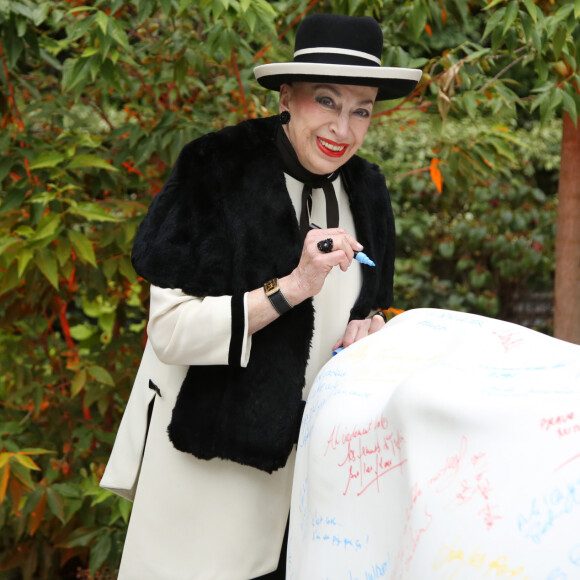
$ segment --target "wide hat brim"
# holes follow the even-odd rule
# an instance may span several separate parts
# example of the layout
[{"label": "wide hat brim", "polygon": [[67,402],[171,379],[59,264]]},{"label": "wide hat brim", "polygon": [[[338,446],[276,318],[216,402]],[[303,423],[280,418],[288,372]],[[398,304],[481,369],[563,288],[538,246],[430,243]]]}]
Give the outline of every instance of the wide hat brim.
[{"label": "wide hat brim", "polygon": [[287,62],[261,65],[254,68],[254,74],[258,82],[267,89],[279,91],[282,84],[302,81],[307,82],[341,84],[378,87],[377,101],[403,98],[412,92],[421,78],[423,72],[418,69],[395,67],[361,66],[353,65],[301,62]]}]

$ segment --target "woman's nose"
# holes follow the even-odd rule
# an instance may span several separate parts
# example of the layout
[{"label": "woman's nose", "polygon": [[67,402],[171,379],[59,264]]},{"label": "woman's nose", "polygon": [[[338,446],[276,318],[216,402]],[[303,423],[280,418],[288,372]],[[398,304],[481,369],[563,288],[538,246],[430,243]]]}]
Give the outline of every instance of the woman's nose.
[{"label": "woman's nose", "polygon": [[341,138],[343,139],[347,137],[349,132],[349,119],[348,114],[340,112],[336,117],[332,123],[331,128],[336,136],[337,138]]}]

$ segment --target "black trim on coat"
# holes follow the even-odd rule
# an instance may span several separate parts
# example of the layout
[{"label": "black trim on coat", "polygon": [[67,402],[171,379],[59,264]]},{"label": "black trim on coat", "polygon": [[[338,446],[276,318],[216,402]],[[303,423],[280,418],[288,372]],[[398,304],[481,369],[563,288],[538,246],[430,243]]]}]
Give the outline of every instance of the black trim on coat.
[{"label": "black trim on coat", "polygon": [[241,365],[242,350],[245,328],[244,294],[234,294],[231,300],[231,335],[228,359],[228,364],[235,367]]}]

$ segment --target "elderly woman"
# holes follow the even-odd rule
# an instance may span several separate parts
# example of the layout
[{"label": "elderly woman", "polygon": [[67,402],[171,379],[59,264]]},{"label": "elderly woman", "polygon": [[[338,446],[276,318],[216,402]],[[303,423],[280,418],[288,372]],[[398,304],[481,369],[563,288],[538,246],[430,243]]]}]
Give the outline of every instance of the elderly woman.
[{"label": "elderly woman", "polygon": [[[280,556],[289,509],[294,453],[305,398],[312,381],[335,348],[347,346],[384,326],[384,319],[371,313],[391,305],[394,255],[394,222],[385,180],[378,168],[355,155],[367,132],[375,100],[403,97],[415,87],[421,71],[381,67],[382,33],[374,19],[319,14],[305,19],[297,32],[294,62],[258,66],[254,72],[261,85],[280,92],[280,116],[246,121],[191,142],[183,150],[166,185],[153,202],[137,234],[133,252],[133,266],[151,285],[149,340],[107,469],[100,485],[135,500],[119,573],[120,580],[247,580],[267,574],[267,578],[284,578],[284,556]],[[359,263],[366,253],[376,265]]]}]

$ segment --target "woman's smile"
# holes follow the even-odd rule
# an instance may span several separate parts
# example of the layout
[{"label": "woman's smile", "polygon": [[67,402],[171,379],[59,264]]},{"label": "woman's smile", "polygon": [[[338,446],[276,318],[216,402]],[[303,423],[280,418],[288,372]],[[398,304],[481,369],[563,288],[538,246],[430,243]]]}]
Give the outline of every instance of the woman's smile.
[{"label": "woman's smile", "polygon": [[340,144],[324,139],[317,137],[317,144],[321,151],[325,154],[331,157],[342,157],[347,149],[347,144]]}]

